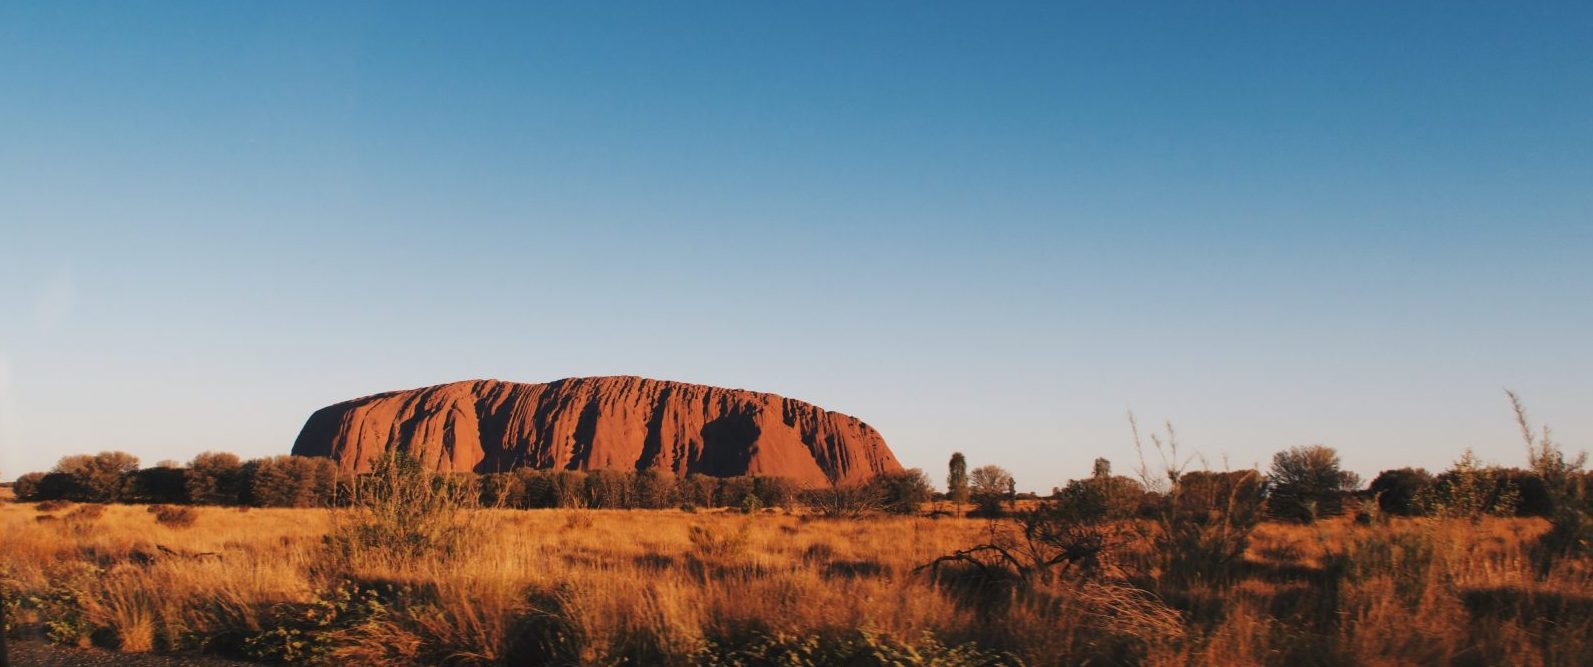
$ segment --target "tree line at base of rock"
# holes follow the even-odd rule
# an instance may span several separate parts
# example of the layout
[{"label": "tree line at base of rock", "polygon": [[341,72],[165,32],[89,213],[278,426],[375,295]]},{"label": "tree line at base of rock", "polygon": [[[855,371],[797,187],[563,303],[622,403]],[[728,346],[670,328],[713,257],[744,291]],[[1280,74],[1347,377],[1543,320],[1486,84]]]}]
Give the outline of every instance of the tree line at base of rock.
[{"label": "tree line at base of rock", "polygon": [[[873,511],[912,513],[932,497],[933,489],[925,473],[916,469],[882,475],[867,483],[806,490],[788,478],[760,476],[714,477],[698,474],[679,477],[665,471],[583,471],[520,469],[503,473],[448,473],[445,478],[474,485],[480,506],[516,509],[553,508],[621,509],[734,508],[747,511],[803,505],[829,508],[839,491],[847,499],[836,512]],[[229,453],[205,452],[184,467],[168,461],[151,468],[140,468],[138,458],[121,451],[64,457],[50,472],[25,474],[16,480],[13,491],[21,501],[63,500],[96,503],[106,502],[271,507],[316,507],[343,504],[356,491],[359,477],[339,472],[331,458],[280,456],[244,461]]]},{"label": "tree line at base of rock", "polygon": [[[970,516],[1001,516],[1019,500],[1038,496],[1016,493],[1011,474],[991,464],[967,471],[963,456],[953,458],[947,493],[936,493],[924,472],[915,469],[884,475],[866,484],[804,490],[786,478],[753,476],[720,478],[697,474],[681,477],[662,471],[562,471],[527,469],[488,474],[450,473],[475,485],[482,506],[518,509],[551,508],[632,509],[693,508],[733,508],[747,510],[803,506],[826,515],[856,515],[869,512],[916,513],[925,501],[952,501],[953,512],[971,505]],[[1333,449],[1315,445],[1279,451],[1263,483],[1268,517],[1308,522],[1317,518],[1373,511],[1395,516],[1480,515],[1553,517],[1555,495],[1538,471],[1482,465],[1469,451],[1448,470],[1435,475],[1417,467],[1386,470],[1362,490],[1355,474],[1342,471]],[[50,472],[21,475],[14,488],[17,499],[271,507],[330,507],[351,492],[352,477],[337,470],[334,461],[320,457],[280,456],[244,461],[229,453],[202,453],[185,467],[169,462],[141,469],[137,458],[122,451],[64,457]],[[1098,458],[1092,475],[1053,489],[1050,499],[1079,495],[1088,484],[1092,495],[1111,505],[1113,514],[1144,517],[1156,506],[1156,495],[1134,478],[1111,474],[1110,463]],[[1593,489],[1593,476],[1580,472],[1556,483]],[[1190,472],[1197,477],[1222,473]],[[950,514],[938,502],[935,511]]]}]

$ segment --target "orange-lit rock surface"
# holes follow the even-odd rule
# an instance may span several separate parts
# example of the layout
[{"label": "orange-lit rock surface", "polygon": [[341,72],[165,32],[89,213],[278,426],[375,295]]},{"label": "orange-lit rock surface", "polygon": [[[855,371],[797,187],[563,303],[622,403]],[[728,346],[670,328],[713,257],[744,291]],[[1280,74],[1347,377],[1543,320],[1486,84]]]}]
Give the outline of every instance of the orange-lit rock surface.
[{"label": "orange-lit rock surface", "polygon": [[789,477],[810,486],[824,484],[832,476],[846,483],[902,468],[876,430],[856,418],[772,394],[626,376],[567,379],[537,384],[474,380],[374,395],[324,407],[311,415],[292,448],[295,455],[333,457],[345,471],[365,471],[376,456],[395,448],[405,449],[439,471],[499,472],[521,467],[579,470],[607,469],[628,470],[660,469],[682,475],[700,473],[716,476],[764,475]]}]

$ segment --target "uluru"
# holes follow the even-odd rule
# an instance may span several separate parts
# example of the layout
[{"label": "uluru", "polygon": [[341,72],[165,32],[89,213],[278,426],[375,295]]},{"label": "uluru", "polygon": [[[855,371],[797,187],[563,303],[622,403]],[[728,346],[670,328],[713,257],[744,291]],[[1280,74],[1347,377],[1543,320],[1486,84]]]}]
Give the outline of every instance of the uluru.
[{"label": "uluru", "polygon": [[292,449],[294,455],[332,457],[343,471],[366,472],[376,458],[389,451],[406,451],[437,471],[503,472],[522,467],[569,470],[662,470],[681,476],[697,473],[720,477],[750,475],[786,477],[808,486],[862,481],[902,468],[879,433],[860,419],[775,394],[629,376],[571,378],[543,383],[473,380],[371,395],[320,408],[309,417]]}]

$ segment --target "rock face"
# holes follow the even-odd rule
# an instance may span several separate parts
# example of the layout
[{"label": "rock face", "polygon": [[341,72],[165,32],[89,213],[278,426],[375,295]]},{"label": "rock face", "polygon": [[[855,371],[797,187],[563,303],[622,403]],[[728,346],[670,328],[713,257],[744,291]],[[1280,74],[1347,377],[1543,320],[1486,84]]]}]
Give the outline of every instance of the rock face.
[{"label": "rock face", "polygon": [[696,472],[714,476],[761,475],[789,477],[809,486],[824,484],[833,477],[847,483],[902,469],[879,433],[856,418],[772,394],[626,376],[564,379],[539,385],[480,379],[374,395],[324,407],[311,415],[293,446],[293,455],[333,457],[343,471],[366,471],[374,459],[390,449],[406,450],[437,471],[501,472],[520,467],[578,470],[664,470],[682,476]]}]

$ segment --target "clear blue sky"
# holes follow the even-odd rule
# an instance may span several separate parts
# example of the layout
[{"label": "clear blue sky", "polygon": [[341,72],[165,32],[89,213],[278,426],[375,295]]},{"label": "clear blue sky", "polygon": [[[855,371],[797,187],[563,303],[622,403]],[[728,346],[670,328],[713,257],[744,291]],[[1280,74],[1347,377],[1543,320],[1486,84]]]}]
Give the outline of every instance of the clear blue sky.
[{"label": "clear blue sky", "polygon": [[1134,456],[1123,413],[1172,422],[1215,466],[1263,464],[1283,446],[1325,442],[1363,475],[1406,464],[1442,468],[1468,446],[1490,461],[1519,466],[1523,457],[1501,388],[1515,387],[1573,450],[1593,445],[1593,5],[1583,3],[1194,3],[1171,5],[1120,3],[562,3],[554,6],[369,3],[8,3],[0,4],[0,477],[48,467],[62,454],[123,448],[151,463],[220,448],[249,456],[283,453],[313,408],[366,393],[484,376],[532,382],[576,375],[633,374],[772,391],[859,416],[879,428],[903,461],[941,478],[950,451],[1013,469],[1022,488],[1049,489],[1106,455],[1125,470]]}]

